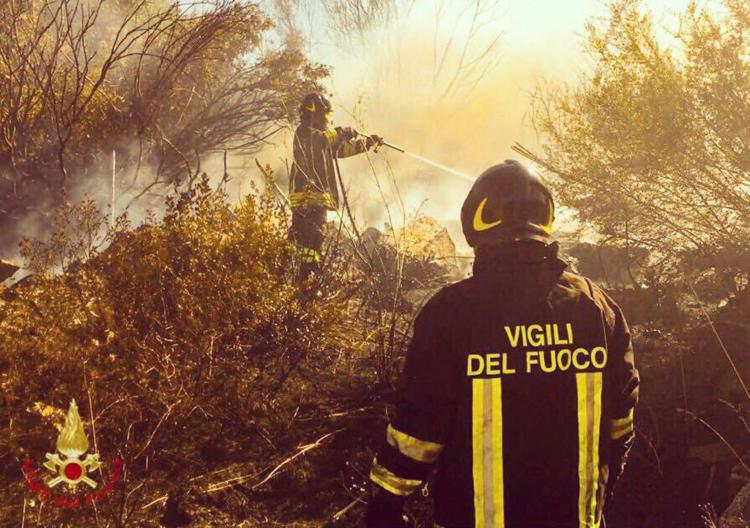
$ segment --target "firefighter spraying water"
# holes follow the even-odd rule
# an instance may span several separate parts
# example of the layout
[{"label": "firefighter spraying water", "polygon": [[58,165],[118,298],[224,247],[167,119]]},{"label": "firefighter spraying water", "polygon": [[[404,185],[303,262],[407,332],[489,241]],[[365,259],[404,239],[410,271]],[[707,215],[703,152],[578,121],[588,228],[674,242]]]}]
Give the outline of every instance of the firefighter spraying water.
[{"label": "firefighter spraying water", "polygon": [[424,163],[440,169],[450,174],[462,179],[466,181],[473,182],[475,179],[464,173],[439,163],[435,161],[414,153],[401,149],[400,151],[405,154]]},{"label": "firefighter spraying water", "polygon": [[327,211],[337,209],[340,204],[337,159],[361,154],[383,142],[378,135],[365,136],[350,127],[329,128],[329,118],[333,107],[325,95],[313,93],[305,96],[300,107],[300,124],[295,132],[293,149],[294,161],[291,172],[289,202],[292,209],[292,225],[289,237],[299,246],[302,256],[300,275],[304,278],[319,269]]},{"label": "firefighter spraying water", "polygon": [[290,176],[290,190],[288,202],[292,210],[292,225],[289,238],[296,243],[300,250],[302,263],[299,275],[304,278],[319,270],[324,237],[323,233],[327,212],[338,209],[341,201],[339,193],[341,178],[337,160],[363,153],[382,146],[395,150],[467,181],[474,180],[468,175],[388,142],[378,135],[364,135],[350,127],[329,128],[329,120],[333,106],[323,94],[314,93],[306,95],[300,107],[300,124],[295,133],[293,148],[294,160]]},{"label": "firefighter spraying water", "polygon": [[474,178],[467,174],[430,159],[420,155],[411,152],[401,147],[382,140],[381,139],[380,144],[390,148],[436,168],[469,182],[473,182]]}]

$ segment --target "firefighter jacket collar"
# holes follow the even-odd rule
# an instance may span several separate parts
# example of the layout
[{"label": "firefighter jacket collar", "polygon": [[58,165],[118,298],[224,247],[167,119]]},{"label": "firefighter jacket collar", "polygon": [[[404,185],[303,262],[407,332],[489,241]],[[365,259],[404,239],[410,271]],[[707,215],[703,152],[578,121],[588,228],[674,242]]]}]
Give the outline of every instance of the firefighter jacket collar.
[{"label": "firefighter jacket collar", "polygon": [[520,242],[489,247],[478,248],[473,266],[474,275],[491,274],[514,270],[532,264],[549,264],[557,279],[567,267],[567,263],[558,257],[559,245],[556,241],[547,245],[533,241]]}]

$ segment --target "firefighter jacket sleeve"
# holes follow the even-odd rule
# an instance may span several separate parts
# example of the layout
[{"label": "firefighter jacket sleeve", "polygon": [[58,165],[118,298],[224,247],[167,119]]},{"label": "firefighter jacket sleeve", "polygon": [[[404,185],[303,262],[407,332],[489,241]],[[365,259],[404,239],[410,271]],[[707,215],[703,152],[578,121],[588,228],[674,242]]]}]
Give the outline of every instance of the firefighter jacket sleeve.
[{"label": "firefighter jacket sleeve", "polygon": [[340,158],[350,157],[367,151],[374,143],[370,138],[360,135],[357,131],[350,127],[336,127],[334,130],[338,133],[338,141],[333,150],[335,157]]},{"label": "firefighter jacket sleeve", "polygon": [[613,300],[606,295],[601,293],[614,314],[613,323],[609,329],[608,344],[609,349],[615,353],[610,355],[614,362],[611,366],[611,375],[610,396],[612,404],[611,420],[608,425],[610,446],[609,475],[606,492],[607,497],[611,495],[615,484],[621,475],[624,468],[628,453],[635,437],[634,428],[634,409],[638,401],[639,387],[639,375],[634,363],[634,356],[631,335],[626,321],[621,310]]},{"label": "firefighter jacket sleeve", "polygon": [[324,130],[313,130],[312,137],[314,147],[321,150],[325,148],[331,148],[336,158],[344,158],[356,155],[367,151],[372,145],[368,138],[359,134],[353,129],[349,127],[336,127],[336,128]]},{"label": "firefighter jacket sleeve", "polygon": [[345,158],[360,154],[368,150],[371,145],[369,138],[362,136],[357,136],[357,137],[350,139],[341,142],[337,149],[335,151],[336,158]]},{"label": "firefighter jacket sleeve", "polygon": [[372,464],[370,478],[375,485],[391,495],[406,497],[423,485],[432,467],[439,457],[450,434],[450,429],[455,420],[457,381],[454,377],[456,370],[445,363],[452,361],[449,354],[450,340],[447,327],[438,310],[439,304],[439,294],[426,304],[415,321],[413,337],[408,350],[399,394],[394,415],[386,431],[386,437]]}]

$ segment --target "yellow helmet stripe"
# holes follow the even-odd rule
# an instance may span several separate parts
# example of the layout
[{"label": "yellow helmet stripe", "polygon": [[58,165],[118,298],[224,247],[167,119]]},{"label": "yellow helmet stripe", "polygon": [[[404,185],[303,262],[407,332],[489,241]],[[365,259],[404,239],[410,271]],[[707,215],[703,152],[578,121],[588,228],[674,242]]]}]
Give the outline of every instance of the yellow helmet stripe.
[{"label": "yellow helmet stripe", "polygon": [[488,200],[486,196],[479,204],[475,212],[473,220],[473,227],[475,231],[484,231],[492,228],[502,223],[502,219],[488,223],[485,223],[482,218],[484,208]]},{"label": "yellow helmet stripe", "polygon": [[550,200],[548,205],[549,207],[549,219],[547,224],[540,226],[543,231],[548,234],[548,235],[552,233],[552,227],[554,219],[554,203]]}]

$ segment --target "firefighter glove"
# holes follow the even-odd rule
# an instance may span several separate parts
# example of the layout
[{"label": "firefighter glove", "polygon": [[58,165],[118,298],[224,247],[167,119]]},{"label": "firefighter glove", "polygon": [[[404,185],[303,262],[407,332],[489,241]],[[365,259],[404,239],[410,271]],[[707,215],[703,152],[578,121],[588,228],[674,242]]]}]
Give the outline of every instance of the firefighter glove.
[{"label": "firefighter glove", "polygon": [[373,134],[368,137],[367,138],[367,148],[378,147],[382,145],[384,141],[382,137],[378,135]]}]

